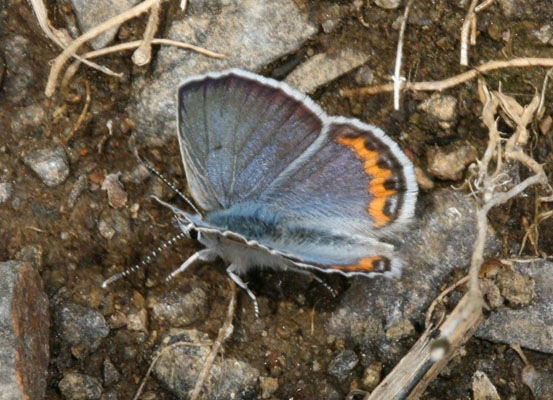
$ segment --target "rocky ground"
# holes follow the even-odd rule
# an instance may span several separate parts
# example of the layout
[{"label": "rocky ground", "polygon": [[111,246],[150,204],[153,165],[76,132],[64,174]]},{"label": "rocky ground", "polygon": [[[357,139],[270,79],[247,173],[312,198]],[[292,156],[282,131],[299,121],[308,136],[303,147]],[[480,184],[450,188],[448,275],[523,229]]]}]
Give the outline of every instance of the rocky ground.
[{"label": "rocky ground", "polygon": [[[181,240],[140,271],[102,290],[103,280],[144,260],[151,251],[176,234],[170,211],[150,199],[152,194],[185,208],[174,194],[135,160],[134,147],[185,192],[186,182],[175,138],[174,92],[177,84],[189,75],[236,66],[279,79],[309,94],[331,115],[344,115],[380,126],[398,142],[415,164],[421,190],[413,229],[395,239],[407,264],[400,280],[319,276],[338,293],[335,297],[311,276],[258,270],[246,277],[260,304],[260,316],[256,319],[249,296],[239,290],[233,334],[224,344],[201,393],[201,399],[343,399],[353,389],[371,391],[411,347],[423,331],[426,310],[437,295],[466,274],[476,234],[476,201],[459,188],[468,174],[467,167],[483,155],[489,134],[481,121],[482,108],[476,79],[441,92],[410,92],[402,95],[400,111],[393,111],[391,93],[345,98],[344,89],[391,82],[404,1],[226,0],[190,0],[185,14],[176,0],[163,3],[157,36],[191,43],[225,55],[218,59],[170,46],[155,46],[151,64],[135,66],[128,50],[94,60],[123,75],[116,79],[82,65],[65,88],[58,87],[50,99],[43,94],[52,61],[61,51],[43,33],[28,1],[9,0],[0,2],[0,261],[0,391],[6,398],[87,399],[132,399],[155,358],[152,376],[147,379],[140,399],[185,399],[225,318],[230,287],[221,261],[192,268],[166,286],[165,277],[200,247],[191,240]],[[553,392],[553,262],[526,260],[553,254],[553,218],[543,220],[535,231],[531,225],[551,210],[551,204],[535,202],[544,191],[535,188],[492,211],[485,255],[490,260],[518,258],[487,282],[487,320],[428,388],[422,399],[550,399]],[[469,49],[469,64],[520,57],[553,57],[553,3],[540,0],[498,0],[477,15],[476,44]],[[403,74],[411,81],[440,80],[467,70],[459,65],[460,30],[470,1],[413,2],[404,41]],[[60,0],[46,2],[52,24],[75,36],[137,3],[129,0]],[[538,67],[495,71],[482,75],[490,89],[500,89],[525,106],[542,87],[546,70]],[[552,92],[549,85],[544,96],[545,111],[531,124],[531,140],[526,150],[553,176]],[[86,50],[141,39],[148,19],[143,15],[94,40]],[[445,308],[452,308],[465,291],[462,287],[447,297]],[[527,169],[515,167],[509,178],[516,183],[528,176]],[[510,346],[521,344],[528,365]],[[513,129],[503,122],[501,131]],[[522,248],[523,237],[533,231]]]}]

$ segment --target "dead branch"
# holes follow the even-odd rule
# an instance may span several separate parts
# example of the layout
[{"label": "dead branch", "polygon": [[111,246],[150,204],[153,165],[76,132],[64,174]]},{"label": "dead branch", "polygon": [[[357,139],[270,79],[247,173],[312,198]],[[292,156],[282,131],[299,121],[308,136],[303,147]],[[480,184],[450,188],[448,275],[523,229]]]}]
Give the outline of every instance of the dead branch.
[{"label": "dead branch", "polygon": [[66,143],[68,143],[82,124],[87,114],[91,101],[91,91],[89,82],[85,80],[86,92],[86,97],[85,104],[75,124],[68,135],[62,140]]},{"label": "dead branch", "polygon": [[230,285],[231,293],[225,321],[223,325],[220,329],[217,337],[214,342],[210,353],[206,359],[197,379],[195,386],[191,395],[190,396],[190,400],[198,400],[203,384],[209,373],[209,371],[224,341],[228,339],[232,334],[233,330],[232,319],[233,321],[236,305],[236,286],[233,280],[229,278],[228,280]]},{"label": "dead branch", "polygon": [[133,54],[132,59],[135,64],[139,66],[145,65],[150,62],[151,56],[151,43],[157,30],[159,22],[160,2],[158,2],[151,8],[147,25],[144,33],[144,37],[142,42]]},{"label": "dead branch", "polygon": [[[418,399],[428,385],[456,353],[459,348],[469,339],[479,326],[483,319],[481,310],[477,309],[467,318],[459,318],[466,308],[469,299],[467,294],[459,302],[451,314],[437,330],[427,329],[404,358],[400,361],[371,394],[363,400],[379,400],[404,399],[411,400]],[[448,332],[452,331],[448,341],[441,340],[442,332]],[[455,329],[451,329],[450,324],[455,324]],[[458,320],[463,322],[457,325]]]},{"label": "dead branch", "polygon": [[125,12],[118,15],[91,29],[70,43],[60,55],[55,60],[51,68],[45,91],[46,96],[50,97],[53,95],[58,77],[62,67],[70,57],[74,56],[76,52],[83,44],[109,29],[137,16],[145,12],[157,3],[164,0],[145,0],[145,1],[128,10]]},{"label": "dead branch", "polygon": [[401,68],[402,52],[404,40],[404,35],[407,23],[409,11],[412,4],[413,0],[409,0],[405,8],[400,28],[396,56],[394,76],[393,78],[394,84],[394,109],[399,111],[400,84],[401,82]]},{"label": "dead branch", "polygon": [[[460,64],[464,66],[468,66],[468,37],[471,26],[475,27],[476,23],[475,9],[478,0],[471,0],[471,2],[461,29],[461,34],[460,57]],[[472,39],[470,44],[474,45],[476,43],[472,43]]]},{"label": "dead branch", "polygon": [[[528,58],[524,57],[505,61],[490,61],[465,72],[443,80],[438,81],[416,82],[401,82],[401,88],[405,90],[418,91],[441,91],[478,77],[480,74],[499,69],[515,67],[533,67],[537,66],[546,67],[553,67],[553,58]],[[352,89],[345,89],[340,91],[340,94],[347,97],[357,97],[370,95],[393,91],[393,84],[385,84]]]},{"label": "dead branch", "polygon": [[[167,45],[194,51],[200,54],[215,58],[225,58],[224,54],[213,52],[203,48],[189,44],[168,39],[158,38],[151,39],[151,44],[156,45]],[[121,51],[131,50],[140,46],[143,40],[136,40],[138,41],[127,42],[93,51],[83,54],[83,58],[88,59],[97,57]],[[78,69],[80,62],[77,60],[70,65],[66,70],[62,79],[61,88],[65,88]]]},{"label": "dead branch", "polygon": [[[39,25],[48,38],[51,40],[61,48],[64,50],[73,39],[66,33],[53,27],[49,20],[46,8],[42,0],[29,0],[37,18]],[[91,67],[109,75],[120,77],[123,75],[113,71],[108,68],[84,59],[76,54],[72,54],[73,57]]]}]

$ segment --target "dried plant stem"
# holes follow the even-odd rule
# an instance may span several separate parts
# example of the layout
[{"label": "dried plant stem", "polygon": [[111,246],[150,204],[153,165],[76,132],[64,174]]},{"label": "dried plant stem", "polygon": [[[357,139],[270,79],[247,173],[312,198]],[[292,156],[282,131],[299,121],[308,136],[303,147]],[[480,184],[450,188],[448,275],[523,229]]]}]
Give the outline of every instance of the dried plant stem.
[{"label": "dried plant stem", "polygon": [[160,2],[151,7],[150,13],[142,42],[133,54],[132,59],[136,65],[141,66],[146,64],[150,62],[151,58],[151,51],[152,53],[151,43],[157,30],[159,22]]},{"label": "dried plant stem", "polygon": [[[224,58],[225,54],[218,53],[196,46],[189,44],[168,39],[158,38],[154,38],[150,43],[154,45],[168,45],[194,51],[200,54],[215,58]],[[93,58],[102,56],[122,51],[131,50],[139,47],[143,40],[138,40],[108,47],[82,54],[84,58]],[[77,70],[79,65],[79,61],[76,61],[67,68],[63,78],[61,88],[65,87]]]},{"label": "dried plant stem", "polygon": [[474,11],[476,12],[474,13],[478,13],[484,10],[493,4],[495,0],[486,0],[482,2],[482,3],[475,7]]},{"label": "dried plant stem", "polygon": [[79,129],[83,122],[87,114],[91,101],[91,91],[89,82],[85,80],[86,92],[86,97],[85,104],[75,124],[68,135],[63,140],[66,144],[74,136],[75,132]]},{"label": "dried plant stem", "polygon": [[190,400],[198,400],[204,382],[208,375],[210,369],[222,345],[222,343],[230,337],[233,331],[232,319],[233,321],[236,305],[236,286],[233,280],[229,278],[229,282],[231,293],[229,304],[227,309],[227,313],[225,321],[219,331],[216,339],[214,342],[210,353],[206,359],[196,381],[195,386],[190,396]]},{"label": "dried plant stem", "polygon": [[[536,66],[549,67],[553,67],[553,58],[517,58],[512,60],[502,61],[490,61],[465,72],[443,80],[438,81],[418,82],[401,82],[401,88],[405,90],[418,91],[441,91],[478,77],[480,74],[499,69],[517,67],[532,67]],[[344,96],[349,97],[353,97],[370,95],[393,91],[393,84],[385,84],[352,89],[345,89],[339,92]]]},{"label": "dried plant stem", "polygon": [[399,110],[400,91],[401,77],[401,68],[402,52],[404,40],[404,36],[408,18],[409,11],[412,4],[414,0],[409,0],[405,8],[400,28],[397,48],[396,55],[395,68],[393,82],[394,80],[394,109]]},{"label": "dried plant stem", "polygon": [[[173,46],[194,51],[203,55],[215,58],[224,58],[226,55],[215,52],[193,45],[168,39],[160,38],[155,38],[151,40],[151,44],[160,45],[160,44]],[[121,51],[133,49],[139,46],[142,42],[142,40],[138,40],[136,41],[128,42],[97,50],[89,52],[84,54],[83,57],[88,58],[93,58]]]},{"label": "dried plant stem", "polygon": [[460,64],[464,66],[468,66],[468,41],[469,31],[471,30],[471,26],[475,27],[476,21],[475,13],[475,9],[478,0],[471,0],[469,8],[462,26],[461,33],[460,58]]},{"label": "dried plant stem", "polygon": [[107,30],[139,15],[146,11],[162,0],[145,0],[145,1],[132,8],[125,12],[118,15],[91,29],[70,43],[66,49],[56,58],[51,68],[45,91],[46,96],[50,97],[53,95],[58,77],[61,69],[68,59],[76,53],[80,46]]},{"label": "dried plant stem", "polygon": [[[55,29],[51,24],[49,20],[46,8],[42,0],[29,0],[37,18],[39,25],[48,38],[58,45],[60,48],[65,49],[72,40],[65,32]],[[109,75],[114,76],[121,77],[122,75],[113,71],[108,68],[86,60],[76,54],[72,54],[73,57],[91,67]]]}]

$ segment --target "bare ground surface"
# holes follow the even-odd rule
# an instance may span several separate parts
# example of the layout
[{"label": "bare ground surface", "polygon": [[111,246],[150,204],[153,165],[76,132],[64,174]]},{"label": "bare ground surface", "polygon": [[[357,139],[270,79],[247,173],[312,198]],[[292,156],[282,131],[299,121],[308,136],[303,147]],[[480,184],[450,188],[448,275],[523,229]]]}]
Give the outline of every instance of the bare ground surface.
[{"label": "bare ground surface", "polygon": [[[59,91],[49,100],[43,94],[50,62],[59,52],[42,33],[27,2],[9,1],[0,4],[0,62],[3,74],[0,90],[0,180],[13,182],[13,194],[7,203],[0,205],[0,260],[16,259],[24,247],[31,246],[41,255],[38,265],[53,307],[60,302],[72,302],[101,311],[108,322],[117,312],[130,313],[142,309],[150,291],[163,286],[165,277],[199,247],[192,241],[182,241],[156,259],[149,267],[103,291],[99,286],[105,278],[144,259],[155,248],[175,234],[169,211],[149,199],[151,193],[169,193],[153,177],[137,183],[123,178],[129,206],[115,213],[99,183],[106,174],[120,172],[130,174],[138,164],[132,152],[133,118],[129,102],[133,80],[150,75],[151,67],[134,67],[127,52],[102,58],[102,63],[125,73],[122,81],[81,66],[66,94]],[[297,274],[261,271],[248,275],[248,282],[260,300],[261,316],[256,321],[247,295],[239,290],[234,334],[224,345],[224,356],[244,360],[265,376],[278,377],[278,387],[271,397],[277,399],[321,399],[321,387],[329,385],[340,399],[362,383],[363,361],[342,380],[326,374],[327,366],[339,349],[352,349],[361,357],[362,350],[326,333],[327,321],[339,302],[315,281]],[[451,129],[440,129],[426,121],[416,107],[429,93],[403,93],[401,111],[393,111],[389,93],[351,100],[339,95],[341,89],[359,86],[353,71],[317,90],[312,97],[331,115],[352,116],[380,126],[398,141],[417,165],[426,170],[428,149],[469,141],[482,155],[488,134],[480,119],[482,106],[477,95],[475,80],[446,91],[457,100],[459,117]],[[58,385],[65,371],[77,371],[104,381],[104,361],[109,358],[121,375],[110,387],[122,399],[131,399],[146,372],[166,326],[149,318],[144,331],[113,327],[96,350],[78,349],[64,341],[52,325],[47,399],[62,398]],[[329,34],[321,30],[296,53],[265,67],[261,72],[267,75],[288,61],[314,51],[332,53],[347,45],[371,54],[369,65],[377,83],[387,83],[393,71],[398,31],[392,27],[404,10],[387,11],[373,5],[360,11],[369,28],[363,27],[348,1],[299,1],[299,5],[318,26],[326,20],[332,7],[340,8],[337,27]],[[404,43],[404,74],[412,81],[439,80],[465,70],[459,65],[459,35],[466,10],[451,2],[420,2],[413,5]],[[485,370],[503,399],[533,399],[532,394],[519,377],[524,364],[508,346],[473,338],[424,393],[423,399],[472,399],[471,382],[475,370]],[[496,4],[478,16],[477,45],[470,48],[470,63],[523,56],[553,57],[553,47],[538,41],[532,33],[552,21],[553,7],[546,1],[513,2],[518,9],[510,17]],[[200,286],[208,297],[201,306],[207,316],[187,325],[215,338],[225,316],[228,286],[222,262],[197,267],[172,282],[167,291]],[[516,256],[525,232],[523,221],[534,217],[535,191],[491,212],[491,223],[504,243],[502,257]],[[52,143],[62,143],[70,164],[70,177],[56,187],[47,187],[22,160],[33,149],[49,147]],[[542,86],[545,70],[541,68],[501,70],[484,76],[490,87],[499,87],[525,105]],[[185,180],[175,139],[163,147],[144,147],[141,152],[183,190]],[[532,154],[550,176],[553,171],[553,130],[543,132],[536,123],[531,141]],[[18,47],[27,68],[29,83],[13,82],[23,78],[7,68],[7,46]],[[23,108],[37,103],[46,113],[38,124],[13,125],[14,116]],[[542,222],[537,247],[544,254],[553,254],[553,218]],[[115,40],[141,39],[146,17],[125,24]],[[526,350],[526,355],[534,367],[553,373],[553,355]],[[151,377],[145,386],[145,398],[176,398]],[[90,85],[91,103],[83,123],[68,143],[62,142],[76,123],[86,101],[86,81]],[[67,207],[68,197],[79,175],[85,175],[88,183],[71,210]],[[171,3],[162,12],[161,36],[171,20],[186,17]],[[322,276],[341,296],[351,284],[350,280],[335,276]],[[47,3],[55,26],[65,25],[61,2]],[[110,240],[101,235],[98,226],[105,219],[118,231]],[[379,361],[385,376],[399,359],[400,354]],[[413,333],[396,345],[407,351],[418,335]],[[466,265],[461,265],[440,287],[456,282]],[[551,114],[551,89],[546,94],[545,118]],[[460,182],[434,180],[439,188]],[[531,245],[522,254],[534,257]],[[105,125],[112,120],[112,135]],[[132,213],[133,204],[139,204],[139,211]],[[14,44],[14,37],[25,39]]]}]

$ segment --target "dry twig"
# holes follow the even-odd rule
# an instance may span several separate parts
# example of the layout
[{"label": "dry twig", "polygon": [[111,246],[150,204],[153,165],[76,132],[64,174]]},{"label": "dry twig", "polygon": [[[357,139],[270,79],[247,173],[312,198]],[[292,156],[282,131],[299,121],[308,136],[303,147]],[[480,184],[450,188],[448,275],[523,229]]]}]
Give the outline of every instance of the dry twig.
[{"label": "dry twig", "polygon": [[234,316],[236,305],[236,286],[233,280],[229,278],[228,280],[230,285],[231,295],[224,324],[220,329],[217,337],[214,342],[210,353],[206,359],[197,379],[195,386],[190,396],[190,400],[198,400],[204,382],[208,375],[209,371],[224,341],[226,340],[232,335],[233,329],[232,321]]},{"label": "dry twig", "polygon": [[402,51],[403,47],[405,30],[407,23],[409,11],[412,4],[414,0],[409,0],[405,8],[400,28],[397,48],[396,55],[394,77],[393,76],[394,86],[394,109],[399,111],[399,101],[400,93],[401,75],[400,77],[401,69]]},{"label": "dry twig", "polygon": [[70,57],[74,56],[77,50],[85,43],[107,30],[139,15],[145,12],[161,0],[145,0],[145,1],[126,11],[118,15],[91,29],[70,43],[60,55],[55,60],[51,68],[45,91],[46,96],[50,97],[53,95],[58,77],[62,67]]},{"label": "dry twig", "polygon": [[[469,32],[472,26],[474,30],[476,26],[476,20],[475,9],[478,0],[471,0],[471,2],[461,29],[461,34],[460,57],[460,64],[464,66],[468,66],[468,38]],[[471,40],[471,45],[475,45],[475,39],[473,34]]]},{"label": "dry twig", "polygon": [[150,13],[142,42],[133,54],[132,59],[136,65],[141,66],[146,64],[150,62],[151,58],[151,51],[152,53],[151,43],[157,30],[159,22],[160,2],[151,7]]},{"label": "dry twig", "polygon": [[[39,25],[48,38],[49,38],[61,48],[65,49],[72,40],[66,33],[53,27],[49,20],[46,8],[42,0],[29,0],[37,18]],[[122,77],[122,75],[113,71],[108,68],[86,60],[76,54],[72,54],[73,57],[91,67],[112,76]]]},{"label": "dry twig", "polygon": [[[499,69],[515,67],[532,67],[536,66],[549,67],[553,67],[553,58],[529,58],[525,57],[504,61],[490,61],[465,72],[443,80],[438,81],[416,82],[401,82],[401,88],[405,90],[418,91],[441,91],[455,86],[461,83],[477,78],[480,74]],[[340,91],[340,94],[347,97],[356,97],[376,94],[393,91],[393,84],[385,84],[352,89],[345,89]]]},{"label": "dry twig", "polygon": [[[194,51],[200,54],[215,58],[224,58],[226,55],[215,52],[193,45],[168,39],[160,38],[155,38],[151,40],[151,44],[156,45],[167,45]],[[94,58],[113,53],[134,49],[140,46],[143,40],[138,40],[136,41],[128,42],[119,44],[89,52],[82,55],[84,59]],[[80,63],[79,61],[76,61],[67,68],[63,78],[61,87],[64,88],[76,72]]]},{"label": "dry twig", "polygon": [[86,92],[86,97],[85,104],[75,124],[68,135],[63,140],[66,144],[74,136],[75,132],[79,129],[83,122],[85,118],[89,108],[91,101],[91,91],[89,82],[85,80]]}]

